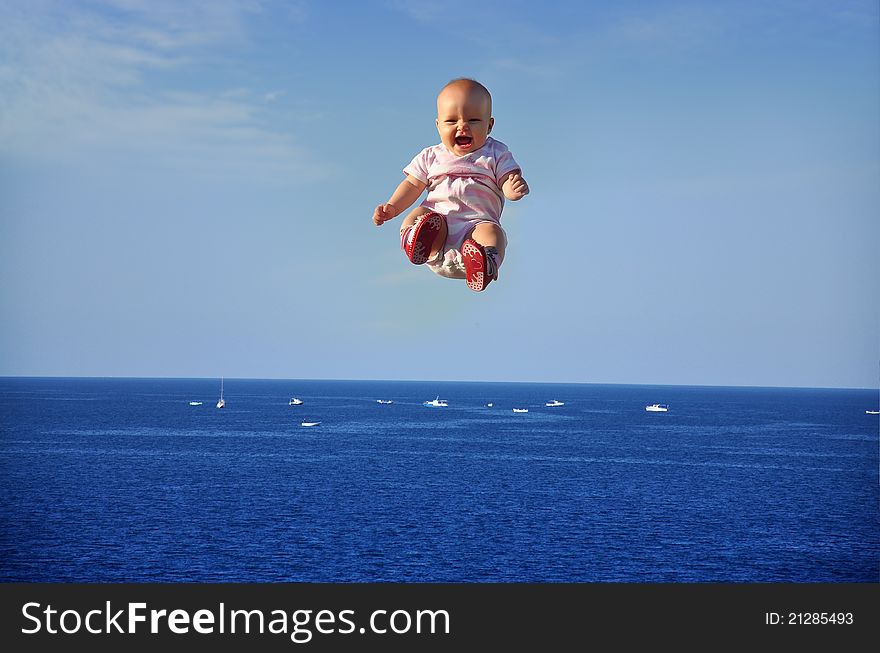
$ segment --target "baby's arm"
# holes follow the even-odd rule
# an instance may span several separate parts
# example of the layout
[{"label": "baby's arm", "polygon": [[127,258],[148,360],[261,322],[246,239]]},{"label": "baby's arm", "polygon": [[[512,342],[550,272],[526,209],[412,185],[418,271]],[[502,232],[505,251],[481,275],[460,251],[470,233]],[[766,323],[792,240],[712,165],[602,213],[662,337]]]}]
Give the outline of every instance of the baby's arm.
[{"label": "baby's arm", "polygon": [[510,200],[515,201],[520,199],[529,193],[529,186],[521,175],[521,171],[517,169],[506,174],[500,181],[501,188],[506,198]]},{"label": "baby's arm", "polygon": [[380,205],[374,210],[373,221],[377,226],[381,226],[384,222],[388,221],[399,215],[415,202],[426,188],[426,184],[407,174],[405,178],[396,189],[387,203]]}]

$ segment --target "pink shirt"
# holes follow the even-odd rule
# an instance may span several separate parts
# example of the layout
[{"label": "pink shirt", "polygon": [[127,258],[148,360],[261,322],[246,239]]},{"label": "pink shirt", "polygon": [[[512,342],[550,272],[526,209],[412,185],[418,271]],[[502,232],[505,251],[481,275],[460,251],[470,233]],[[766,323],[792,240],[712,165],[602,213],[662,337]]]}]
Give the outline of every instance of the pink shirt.
[{"label": "pink shirt", "polygon": [[421,205],[446,217],[452,231],[456,230],[451,223],[462,221],[470,223],[488,221],[499,223],[504,203],[504,196],[498,181],[507,174],[520,168],[505,144],[490,137],[480,149],[460,157],[449,151],[442,143],[422,150],[403,171],[409,175],[427,185],[428,195]]}]

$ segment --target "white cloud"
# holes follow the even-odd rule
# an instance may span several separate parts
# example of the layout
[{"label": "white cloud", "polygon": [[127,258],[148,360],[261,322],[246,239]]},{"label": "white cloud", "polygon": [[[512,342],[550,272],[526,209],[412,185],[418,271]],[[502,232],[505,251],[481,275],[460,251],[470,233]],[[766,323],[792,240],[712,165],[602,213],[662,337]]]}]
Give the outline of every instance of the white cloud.
[{"label": "white cloud", "polygon": [[[234,88],[178,90],[182,84],[166,81],[175,75],[196,78],[210,72],[215,86],[224,82],[215,58],[234,56],[237,47],[244,47],[248,38],[248,17],[264,10],[260,2],[147,2],[139,0],[111,0],[76,4],[35,3],[26,10],[0,6],[0,152],[14,161],[75,161],[122,153],[157,159],[160,165],[215,176],[258,176],[263,179],[315,178],[322,170],[292,136],[277,126],[281,110],[269,111],[283,95],[276,89],[253,90]],[[295,14],[288,12],[291,20],[300,20]]]}]

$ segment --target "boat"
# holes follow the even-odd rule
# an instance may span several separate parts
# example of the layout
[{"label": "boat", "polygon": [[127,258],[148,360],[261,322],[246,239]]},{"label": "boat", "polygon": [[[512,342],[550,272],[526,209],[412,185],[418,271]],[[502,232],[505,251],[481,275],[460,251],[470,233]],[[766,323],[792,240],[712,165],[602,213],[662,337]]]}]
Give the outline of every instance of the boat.
[{"label": "boat", "polygon": [[290,399],[289,404],[289,405],[293,406],[294,405],[302,405],[303,401],[302,400],[295,397],[294,397]]},{"label": "boat", "polygon": [[393,404],[393,400],[387,400],[379,399],[378,398],[377,403],[382,404]]},{"label": "boat", "polygon": [[322,423],[319,421],[303,421],[301,424],[302,427],[313,427],[318,426]]},{"label": "boat", "polygon": [[442,400],[438,397],[433,400],[423,402],[423,405],[429,407],[448,407],[447,400]]},{"label": "boat", "polygon": [[880,415],[880,411],[876,410],[865,410],[866,414],[873,415]]},{"label": "boat", "polygon": [[545,405],[547,407],[555,407],[564,406],[564,402],[561,402],[557,400],[551,400],[553,401],[546,402]]},{"label": "boat", "polygon": [[526,408],[513,408],[513,412],[518,413],[527,413],[530,411]]},{"label": "boat", "polygon": [[487,407],[491,407],[490,408],[494,406],[494,404],[490,402],[491,403],[487,403]]},{"label": "boat", "polygon": [[190,401],[189,404],[191,406],[199,406],[203,404],[203,402],[199,401]]},{"label": "boat", "polygon": [[668,405],[662,404],[652,404],[645,407],[645,410],[649,412],[668,412]]},{"label": "boat", "polygon": [[221,384],[220,397],[216,405],[217,409],[225,407],[225,400],[223,396],[223,377],[221,377]]}]

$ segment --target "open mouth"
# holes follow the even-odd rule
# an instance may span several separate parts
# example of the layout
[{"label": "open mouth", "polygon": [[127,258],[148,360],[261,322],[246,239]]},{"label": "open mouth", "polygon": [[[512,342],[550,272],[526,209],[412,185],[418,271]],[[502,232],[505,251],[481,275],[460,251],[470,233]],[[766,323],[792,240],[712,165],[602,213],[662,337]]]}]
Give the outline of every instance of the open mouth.
[{"label": "open mouth", "polygon": [[466,136],[456,136],[455,139],[455,144],[460,147],[469,147],[473,141],[472,137]]}]

